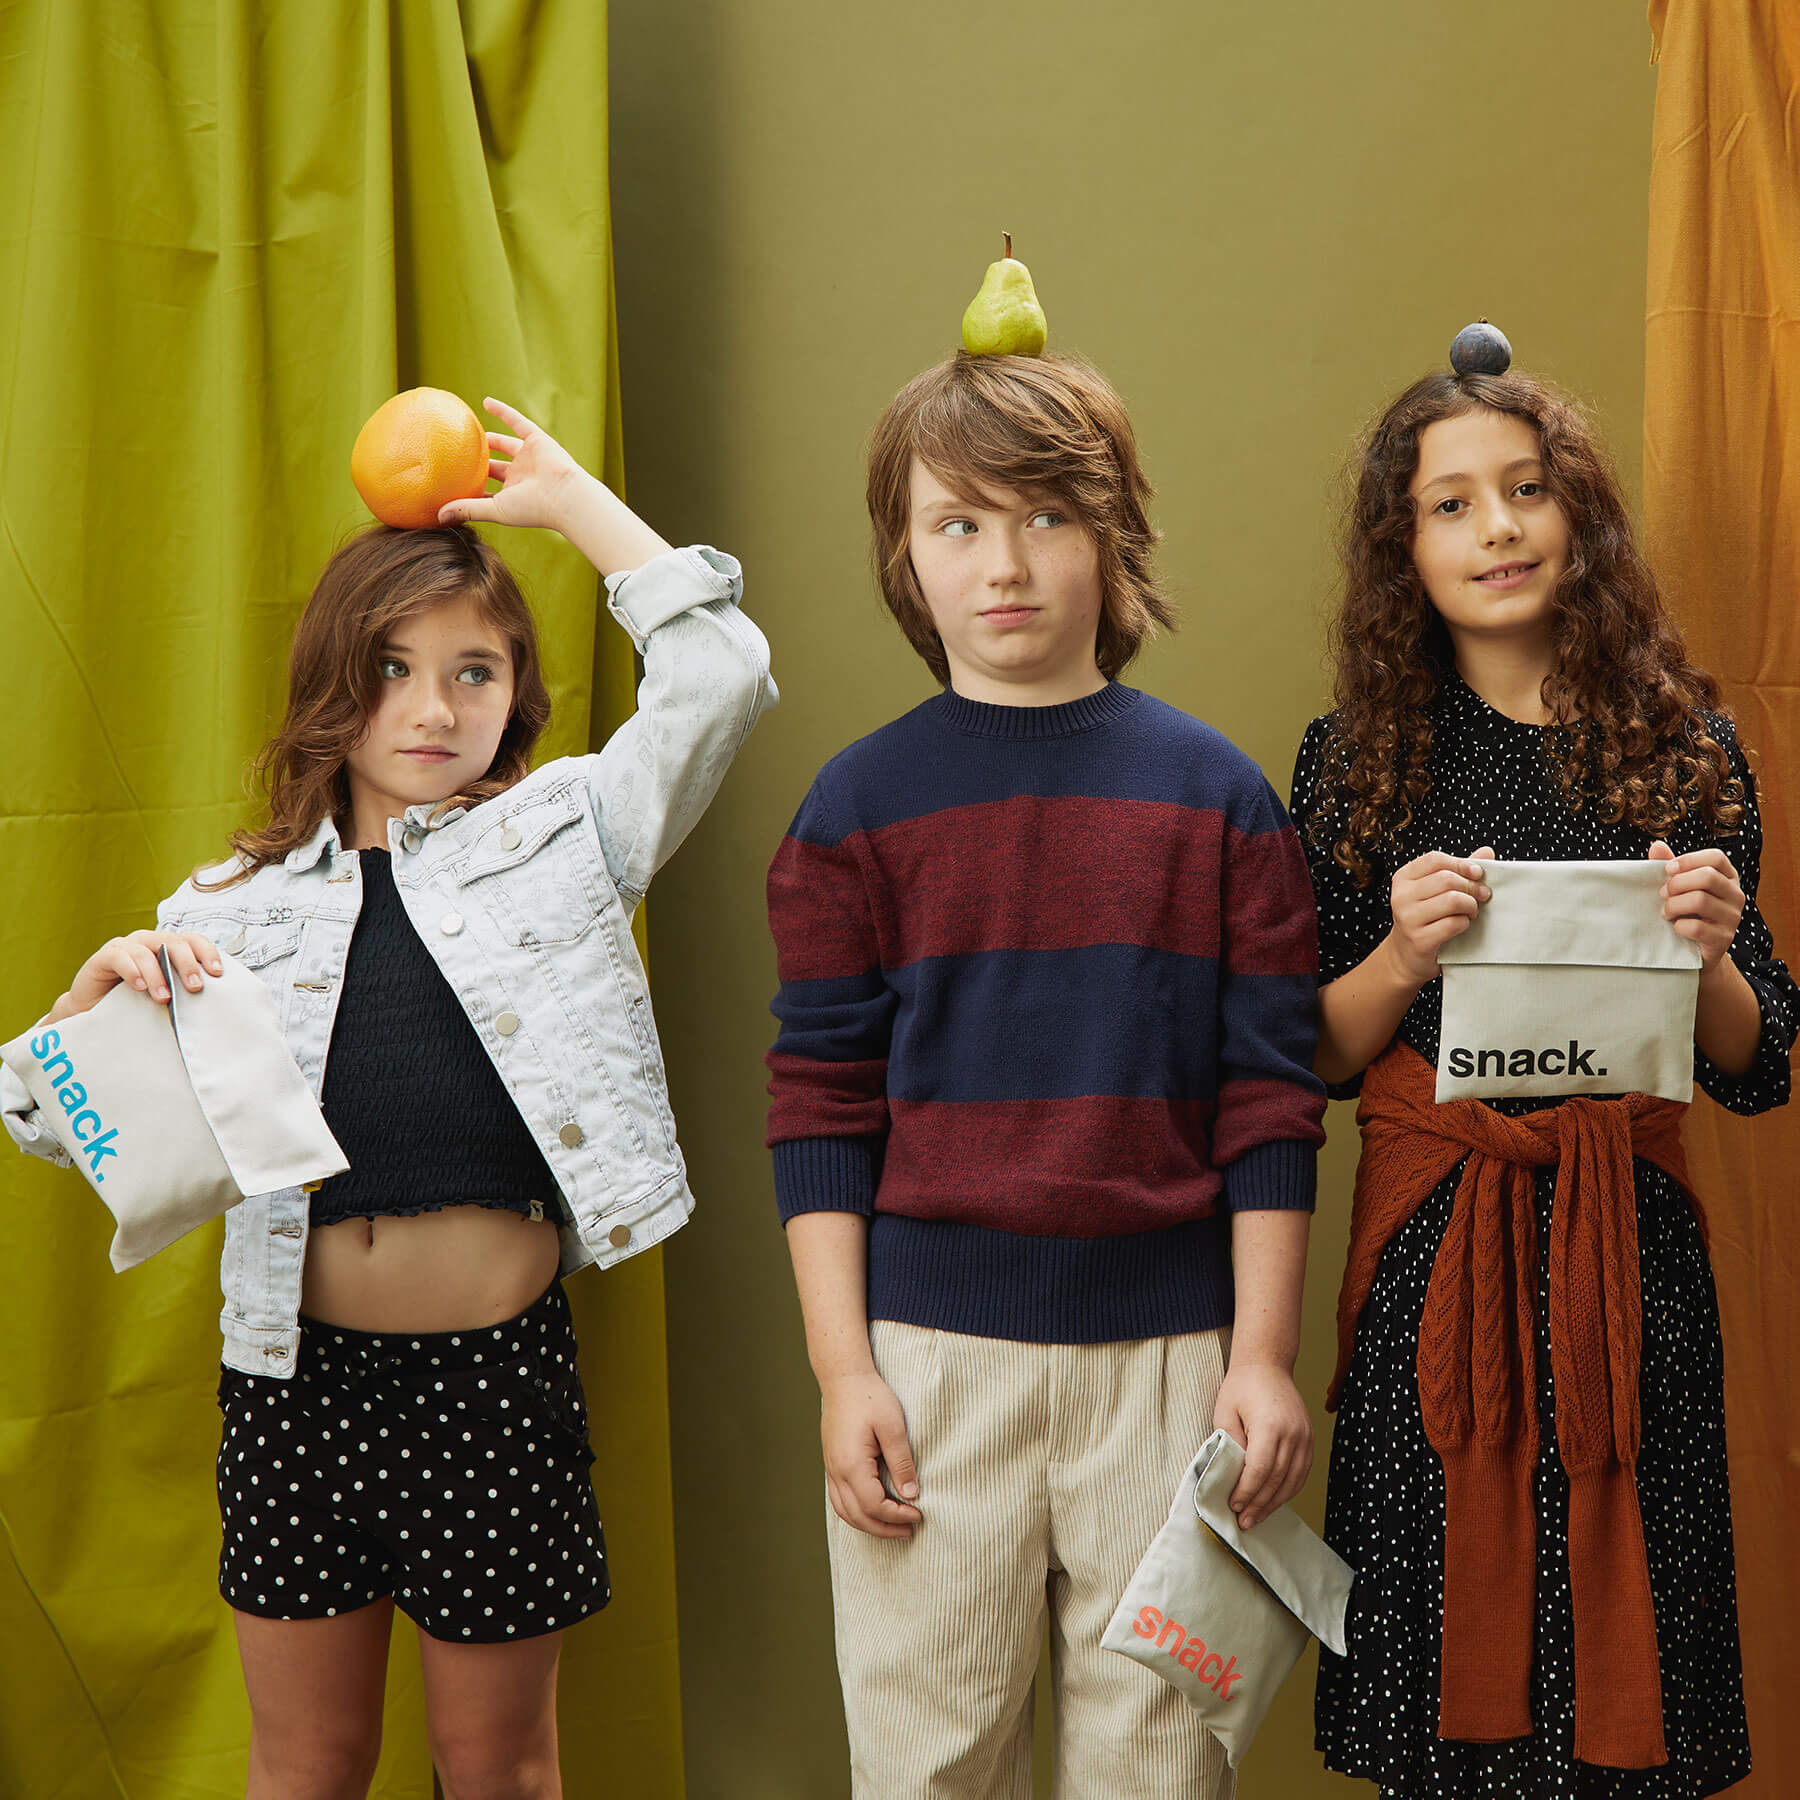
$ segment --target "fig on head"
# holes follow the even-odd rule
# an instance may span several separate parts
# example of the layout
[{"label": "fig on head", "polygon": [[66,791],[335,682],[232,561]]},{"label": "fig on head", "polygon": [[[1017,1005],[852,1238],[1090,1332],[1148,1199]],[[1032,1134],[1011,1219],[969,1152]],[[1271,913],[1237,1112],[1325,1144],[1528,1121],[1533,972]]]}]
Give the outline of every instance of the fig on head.
[{"label": "fig on head", "polygon": [[1504,334],[1483,318],[1466,326],[1457,334],[1450,348],[1450,364],[1459,377],[1474,374],[1499,375],[1509,370],[1513,349]]}]

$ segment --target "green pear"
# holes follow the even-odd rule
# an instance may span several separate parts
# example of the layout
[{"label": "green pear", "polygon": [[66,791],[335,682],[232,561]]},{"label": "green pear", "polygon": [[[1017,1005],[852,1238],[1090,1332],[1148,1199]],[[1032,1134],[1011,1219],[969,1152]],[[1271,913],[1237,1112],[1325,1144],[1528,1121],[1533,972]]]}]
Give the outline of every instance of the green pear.
[{"label": "green pear", "polygon": [[1004,236],[1004,257],[989,265],[981,287],[965,311],[962,322],[962,342],[970,355],[1041,355],[1047,342],[1047,322],[1025,265],[1011,256],[1011,233]]}]

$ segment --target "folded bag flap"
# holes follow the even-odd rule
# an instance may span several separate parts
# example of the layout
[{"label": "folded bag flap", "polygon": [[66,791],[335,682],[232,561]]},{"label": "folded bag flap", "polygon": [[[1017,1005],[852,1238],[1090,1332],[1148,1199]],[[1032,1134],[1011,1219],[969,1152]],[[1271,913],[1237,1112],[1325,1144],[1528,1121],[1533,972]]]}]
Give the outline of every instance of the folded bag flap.
[{"label": "folded bag flap", "polygon": [[1584,862],[1483,862],[1492,897],[1482,906],[1468,930],[1448,940],[1437,952],[1442,965],[1484,964],[1616,967],[1685,972],[1698,971],[1702,960],[1697,945],[1678,934],[1663,916],[1660,894],[1667,864],[1647,859],[1640,861]]},{"label": "folded bag flap", "polygon": [[1244,1467],[1244,1451],[1224,1430],[1218,1430],[1205,1442],[1194,1462],[1193,1507],[1200,1519],[1305,1627],[1338,1655],[1346,1654],[1345,1621],[1348,1598],[1355,1575],[1349,1566],[1284,1505],[1247,1532],[1240,1529],[1228,1502]]},{"label": "folded bag flap", "polygon": [[234,1183],[245,1196],[265,1194],[343,1173],[349,1166],[283,1036],[273,998],[259,978],[221,951],[222,974],[205,978],[199,991],[189,993],[171,970],[166,951],[158,953],[169,991],[171,1023],[192,1091]]}]

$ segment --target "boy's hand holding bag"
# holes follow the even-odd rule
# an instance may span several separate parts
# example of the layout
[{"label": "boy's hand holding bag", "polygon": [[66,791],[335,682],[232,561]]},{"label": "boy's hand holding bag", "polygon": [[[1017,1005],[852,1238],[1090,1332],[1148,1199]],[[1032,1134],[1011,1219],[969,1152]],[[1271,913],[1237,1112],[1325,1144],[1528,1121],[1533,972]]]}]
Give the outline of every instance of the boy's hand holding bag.
[{"label": "boy's hand holding bag", "polygon": [[1660,891],[1669,874],[1662,861],[1512,862],[1482,860],[1490,895],[1466,931],[1437,950],[1443,973],[1442,1019],[1435,1100],[1635,1092],[1686,1103],[1692,1096],[1694,1022],[1702,954],[1663,917]]},{"label": "boy's hand holding bag", "polygon": [[1167,1522],[1147,1550],[1102,1637],[1103,1646],[1144,1664],[1195,1703],[1234,1768],[1240,1762],[1270,1705],[1312,1634],[1341,1656],[1352,1570],[1284,1505],[1248,1532],[1240,1530],[1228,1502],[1244,1468],[1244,1451],[1220,1429],[1209,1437],[1178,1484]]},{"label": "boy's hand holding bag", "polygon": [[245,1198],[326,1178],[349,1167],[281,1033],[274,1002],[260,979],[222,952],[222,972],[191,993],[175,978],[165,951],[157,952],[171,1000],[165,1007],[123,981],[89,1010],[53,1024],[39,1024],[0,1048],[8,1113],[26,1113],[25,1096],[38,1108],[36,1120],[85,1176],[117,1220],[110,1259],[118,1272],[132,1267]]}]

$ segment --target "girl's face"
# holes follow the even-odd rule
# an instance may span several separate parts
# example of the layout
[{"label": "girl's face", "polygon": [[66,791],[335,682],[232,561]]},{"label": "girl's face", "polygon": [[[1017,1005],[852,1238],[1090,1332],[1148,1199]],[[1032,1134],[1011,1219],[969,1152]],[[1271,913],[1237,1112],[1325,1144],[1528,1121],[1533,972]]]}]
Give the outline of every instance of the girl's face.
[{"label": "girl's face", "polygon": [[354,814],[359,837],[376,821],[374,835],[385,843],[385,831],[377,821],[402,815],[411,804],[434,804],[480,780],[491,766],[511,710],[513,687],[511,659],[504,640],[467,595],[442,601],[396,621],[381,645],[379,698],[361,739],[346,759]]},{"label": "girl's face", "polygon": [[1419,437],[1419,465],[1410,485],[1415,515],[1412,556],[1428,597],[1459,645],[1463,637],[1548,643],[1552,593],[1568,562],[1568,524],[1544,481],[1541,447],[1535,427],[1514,415],[1478,408],[1428,426]]},{"label": "girl's face", "polygon": [[1096,642],[1102,599],[1098,552],[1092,537],[1068,512],[1042,493],[1005,489],[985,493],[974,506],[947,487],[916,457],[911,470],[910,554],[921,592],[943,644],[955,691],[967,698],[1006,703],[1040,704],[1079,697],[1104,685],[1096,665]]}]

